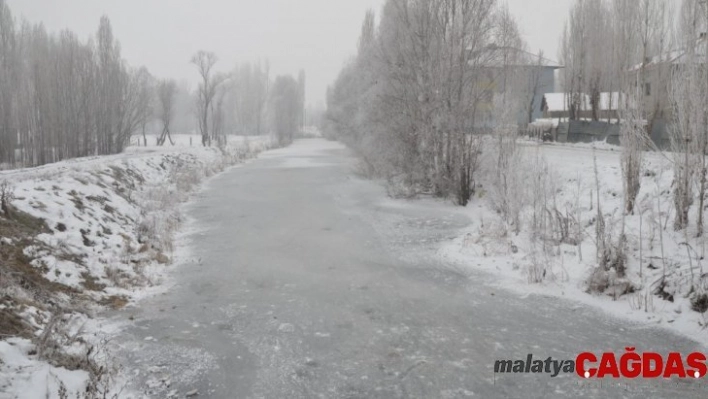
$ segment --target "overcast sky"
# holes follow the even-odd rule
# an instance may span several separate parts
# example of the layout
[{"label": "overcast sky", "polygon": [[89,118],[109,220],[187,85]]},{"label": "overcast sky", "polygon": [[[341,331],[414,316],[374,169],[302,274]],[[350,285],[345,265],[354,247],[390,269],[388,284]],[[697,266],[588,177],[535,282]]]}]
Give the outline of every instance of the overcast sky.
[{"label": "overcast sky", "polygon": [[[301,68],[305,69],[308,81],[307,94],[309,103],[323,103],[326,88],[336,77],[344,62],[354,54],[362,20],[366,9],[379,10],[384,0],[6,0],[16,16],[23,16],[31,22],[43,22],[50,31],[57,31],[68,27],[85,39],[97,29],[100,15],[110,16],[115,35],[121,42],[124,57],[134,66],[145,65],[154,75],[196,82],[196,72],[189,62],[191,55],[201,49],[216,52],[220,59],[219,68],[228,71],[238,62],[270,59],[272,75],[286,73],[296,74]],[[507,0],[511,10],[516,17],[532,52],[542,49],[548,58],[557,59],[558,40],[572,0]]]}]

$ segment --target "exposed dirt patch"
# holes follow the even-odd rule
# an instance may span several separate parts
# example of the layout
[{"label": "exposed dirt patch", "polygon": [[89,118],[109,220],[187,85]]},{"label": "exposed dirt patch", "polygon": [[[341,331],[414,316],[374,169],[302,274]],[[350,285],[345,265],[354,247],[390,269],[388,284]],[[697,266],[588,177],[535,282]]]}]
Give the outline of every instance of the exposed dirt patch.
[{"label": "exposed dirt patch", "polygon": [[72,293],[71,289],[63,285],[51,282],[44,278],[38,269],[30,264],[32,260],[24,252],[27,247],[38,244],[33,238],[39,234],[52,232],[43,221],[17,210],[13,209],[11,219],[0,215],[0,237],[11,240],[10,244],[4,240],[0,245],[0,274],[5,282],[0,283],[0,289],[15,283],[37,296],[47,292],[59,292]]},{"label": "exposed dirt patch", "polygon": [[85,266],[84,257],[87,255],[83,254],[82,255],[69,252],[69,251],[58,250],[55,254],[56,258],[59,260],[71,262],[80,265]]},{"label": "exposed dirt patch", "polygon": [[87,196],[86,199],[100,204],[103,205],[107,202],[110,202],[108,198],[101,196]]},{"label": "exposed dirt patch", "polygon": [[110,296],[100,301],[100,305],[107,306],[115,310],[123,309],[129,302],[126,297],[120,296]]},{"label": "exposed dirt patch", "polygon": [[111,206],[106,204],[103,209],[104,209],[104,211],[110,214],[114,214],[115,212],[115,208],[111,207]]},{"label": "exposed dirt patch", "polygon": [[[4,309],[0,309],[0,336],[4,337],[7,336],[19,336],[25,338],[31,338],[32,327],[23,321],[22,318],[17,315],[13,312],[6,308]],[[7,297],[2,299],[0,299],[0,303],[6,306],[12,306]]]},{"label": "exposed dirt patch", "polygon": [[143,184],[145,180],[140,174],[133,170],[112,165],[108,167],[112,170],[112,177],[117,181],[112,184],[116,190],[116,192],[130,202],[132,202],[131,192],[137,190],[138,186]]},{"label": "exposed dirt patch", "polygon": [[98,282],[99,280],[95,277],[86,272],[80,274],[84,280],[82,283],[83,287],[88,290],[93,291],[99,292],[103,291],[106,287],[106,285]]},{"label": "exposed dirt patch", "polygon": [[[0,244],[0,287],[0,303],[5,306],[0,312],[0,335],[5,336],[17,335],[31,338],[34,329],[23,321],[17,314],[27,305],[43,308],[42,304],[48,297],[54,297],[59,293],[67,294],[70,298],[78,293],[69,287],[49,281],[43,276],[42,271],[31,265],[32,259],[25,254],[26,247],[40,245],[33,239],[40,233],[52,233],[43,221],[13,208],[8,215],[0,213],[0,237],[4,237]],[[12,296],[17,293],[17,288],[24,293],[22,300],[18,300]]]},{"label": "exposed dirt patch", "polygon": [[71,190],[68,194],[73,198],[69,199],[74,203],[77,209],[78,210],[82,212],[84,211],[86,207],[85,206],[83,202],[82,196],[76,191],[75,190]]},{"label": "exposed dirt patch", "polygon": [[166,265],[170,263],[170,259],[168,256],[161,252],[159,252],[155,255],[155,259],[159,264]]}]

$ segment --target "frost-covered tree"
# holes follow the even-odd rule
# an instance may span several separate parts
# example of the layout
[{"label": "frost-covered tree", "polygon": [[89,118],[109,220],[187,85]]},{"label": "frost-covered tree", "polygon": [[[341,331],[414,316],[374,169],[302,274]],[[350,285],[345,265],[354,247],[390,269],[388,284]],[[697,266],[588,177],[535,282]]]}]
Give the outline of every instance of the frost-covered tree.
[{"label": "frost-covered tree", "polygon": [[674,205],[676,209],[674,228],[681,231],[689,226],[689,211],[694,200],[693,189],[697,187],[699,204],[697,230],[699,237],[703,232],[703,217],[707,167],[705,154],[708,149],[708,74],[705,57],[706,45],[705,31],[708,24],[708,12],[706,3],[699,0],[686,0],[683,4],[679,19],[678,42],[680,46],[679,54],[675,61],[670,85],[673,116],[673,125],[671,131],[671,140],[674,157]]},{"label": "frost-covered tree", "polygon": [[621,162],[622,166],[625,209],[626,213],[633,213],[641,182],[641,167],[643,152],[651,143],[649,138],[656,120],[663,112],[666,95],[655,94],[651,103],[645,97],[649,88],[668,87],[666,81],[669,62],[666,58],[668,35],[667,3],[662,0],[645,0],[639,1],[615,0],[613,5],[612,42],[612,66],[617,72],[616,79],[621,95],[617,97],[620,120],[620,137],[622,148]]},{"label": "frost-covered tree", "polygon": [[593,121],[600,119],[600,93],[611,90],[615,75],[618,71],[612,69],[611,58],[612,53],[611,49],[612,41],[610,24],[612,20],[612,14],[606,0],[584,0],[575,2],[571,10],[567,24],[561,40],[560,59],[565,67],[563,71],[563,84],[567,97],[570,119],[579,119],[581,111],[590,110]]},{"label": "frost-covered tree", "polygon": [[474,192],[476,167],[480,148],[479,134],[482,128],[492,126],[495,118],[489,112],[494,94],[504,86],[504,56],[520,42],[503,42],[507,37],[497,35],[499,25],[508,21],[503,18],[504,9],[499,8],[495,0],[433,0],[429,1],[387,0],[377,25],[374,12],[367,13],[362,28],[357,56],[343,69],[334,85],[328,91],[325,133],[338,137],[352,146],[362,158],[366,173],[379,175],[387,179],[395,195],[414,195],[420,192],[429,192],[439,196],[450,196],[463,205],[467,203]]},{"label": "frost-covered tree", "polygon": [[133,72],[132,78],[135,91],[135,119],[141,130],[145,146],[147,144],[146,128],[154,113],[155,97],[155,78],[150,74],[146,68],[141,68]]},{"label": "frost-covered tree", "polygon": [[[583,0],[574,2],[561,42],[560,57],[565,66],[562,75],[571,119],[579,119],[583,113],[590,112],[590,118],[599,122],[602,108],[619,110],[620,138],[622,145],[622,163],[625,207],[626,213],[632,213],[640,187],[641,176],[642,151],[651,144],[649,137],[657,120],[663,118],[668,101],[668,87],[670,64],[666,59],[669,48],[670,4],[665,0]],[[601,97],[602,92],[621,93]],[[645,96],[652,88],[655,94],[650,97]],[[609,111],[606,122],[613,122]]]}]

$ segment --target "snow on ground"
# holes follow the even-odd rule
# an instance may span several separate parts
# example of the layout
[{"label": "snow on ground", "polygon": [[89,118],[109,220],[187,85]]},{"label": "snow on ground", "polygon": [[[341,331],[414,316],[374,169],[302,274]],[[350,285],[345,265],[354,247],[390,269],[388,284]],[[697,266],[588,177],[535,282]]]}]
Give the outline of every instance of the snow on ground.
[{"label": "snow on ground", "polygon": [[[105,289],[98,290],[101,294],[134,296],[146,293],[144,285],[152,286],[161,273],[146,269],[171,262],[168,255],[172,250],[171,236],[180,220],[176,205],[183,201],[199,182],[237,161],[225,159],[218,149],[187,145],[189,141],[182,136],[177,136],[181,145],[158,148],[152,147],[130,148],[123,154],[102,159],[73,160],[37,168],[0,173],[0,180],[10,181],[14,189],[14,207],[33,216],[47,221],[50,232],[42,234],[38,237],[43,246],[28,248],[27,254],[36,259],[33,265],[43,270],[47,279],[73,288],[82,289],[88,284],[105,285]],[[245,145],[251,147],[250,151],[259,152],[265,148],[264,138],[244,143],[244,137],[232,138],[231,156],[246,158],[246,154],[234,154]],[[142,283],[134,280],[141,277],[147,278]]]},{"label": "snow on ground", "polygon": [[[111,322],[90,318],[83,314],[76,313],[67,316],[70,320],[66,331],[91,343],[95,349],[88,357],[105,367],[106,373],[90,382],[91,376],[86,370],[54,366],[38,358],[36,345],[27,339],[13,337],[0,341],[0,399],[19,398],[86,398],[103,397],[102,392],[111,393],[105,397],[123,397],[122,387],[126,385],[125,377],[115,372],[108,348],[110,336],[117,333],[119,327]],[[78,341],[61,349],[66,353],[82,357],[86,356],[86,349],[82,343]],[[89,385],[90,393],[86,391]],[[62,396],[63,391],[67,396]]]},{"label": "snow on ground", "polygon": [[[83,392],[89,374],[84,370],[72,371],[62,368],[53,367],[45,362],[36,360],[29,355],[34,349],[34,345],[27,340],[16,338],[11,338],[5,341],[0,341],[0,357],[4,363],[0,371],[0,398],[11,398],[15,397],[36,398],[47,397],[47,392],[59,392],[61,383],[68,392]],[[5,385],[6,381],[11,381],[12,385]]]},{"label": "snow on ground", "polygon": [[[14,284],[0,284],[0,297],[12,296],[12,301],[0,301],[0,310],[9,310],[21,316],[27,324],[36,327],[34,340],[16,337],[0,341],[0,398],[59,397],[63,386],[71,397],[84,390],[89,374],[85,371],[54,367],[39,359],[37,344],[52,317],[54,301],[62,307],[75,306],[79,297],[82,311],[68,310],[58,318],[62,331],[51,335],[68,355],[85,356],[86,346],[82,341],[98,348],[110,328],[87,316],[97,310],[95,303],[119,308],[148,295],[153,295],[168,287],[166,276],[174,256],[187,256],[174,244],[174,236],[182,222],[180,206],[204,179],[273,146],[268,137],[232,137],[224,150],[201,147],[199,136],[175,135],[175,145],[155,146],[154,137],[148,137],[148,147],[129,147],[124,154],[69,160],[41,167],[0,172],[0,182],[8,182],[13,190],[12,206],[36,218],[43,219],[47,227],[24,252],[32,260],[31,265],[47,280],[69,287],[72,291],[58,293],[52,298],[26,303],[26,299],[35,299],[32,292],[24,292]],[[0,237],[3,244],[15,244],[15,237]],[[93,359],[107,364],[110,359]],[[94,352],[92,356],[109,356]]]},{"label": "snow on ground", "polygon": [[[707,266],[701,261],[706,251],[705,239],[695,239],[695,225],[686,232],[674,232],[672,226],[674,216],[671,189],[673,175],[669,155],[652,152],[644,154],[642,185],[634,215],[627,215],[625,229],[628,240],[628,283],[610,273],[610,288],[602,294],[588,293],[587,283],[596,266],[595,221],[597,213],[594,162],[596,157],[600,189],[600,203],[609,227],[617,238],[619,234],[623,210],[623,196],[619,148],[588,144],[570,145],[540,145],[523,141],[521,150],[527,162],[547,164],[556,184],[555,195],[547,208],[570,217],[572,227],[574,219],[578,221],[582,238],[580,246],[561,244],[543,252],[537,240],[533,245],[528,226],[532,216],[529,208],[525,210],[520,234],[509,233],[490,203],[493,199],[483,189],[477,191],[483,198],[476,198],[465,211],[473,222],[459,237],[441,248],[440,255],[470,270],[482,270],[496,276],[499,286],[524,293],[557,296],[588,304],[629,320],[668,328],[703,343],[708,343],[707,321],[705,315],[692,310],[690,298],[692,284],[697,292],[705,292],[703,275]],[[697,219],[694,205],[691,220]],[[629,285],[632,292],[621,295]]]}]

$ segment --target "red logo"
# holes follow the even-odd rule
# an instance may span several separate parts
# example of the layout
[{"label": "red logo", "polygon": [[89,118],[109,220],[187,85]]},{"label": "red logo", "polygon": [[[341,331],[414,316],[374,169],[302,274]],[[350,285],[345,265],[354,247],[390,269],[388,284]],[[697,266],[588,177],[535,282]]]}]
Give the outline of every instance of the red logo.
[{"label": "red logo", "polygon": [[652,352],[637,353],[634,347],[627,347],[622,355],[618,357],[615,353],[608,352],[603,354],[599,357],[590,352],[580,353],[576,358],[576,374],[582,378],[622,378],[632,379],[641,377],[649,379],[656,378],[670,378],[674,377],[683,378],[703,378],[708,372],[706,364],[706,357],[703,353],[695,352],[684,356],[677,352],[671,352],[665,357],[658,353]]}]

